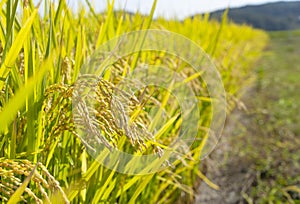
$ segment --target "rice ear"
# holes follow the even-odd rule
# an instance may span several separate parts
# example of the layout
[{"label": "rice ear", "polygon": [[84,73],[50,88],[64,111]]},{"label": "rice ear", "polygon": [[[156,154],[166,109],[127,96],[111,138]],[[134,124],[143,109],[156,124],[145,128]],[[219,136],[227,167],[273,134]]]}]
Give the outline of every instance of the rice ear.
[{"label": "rice ear", "polygon": [[[66,195],[62,189],[59,183],[49,172],[45,166],[41,163],[34,164],[30,161],[21,159],[19,160],[15,159],[15,160],[0,158],[0,197],[3,201],[7,201],[11,203],[17,203],[19,198],[25,202],[30,201],[34,201],[37,203],[43,203],[43,200],[50,201],[49,197],[54,193],[58,193],[63,199],[63,203],[69,203],[68,199]],[[24,176],[26,179],[23,181]]]}]

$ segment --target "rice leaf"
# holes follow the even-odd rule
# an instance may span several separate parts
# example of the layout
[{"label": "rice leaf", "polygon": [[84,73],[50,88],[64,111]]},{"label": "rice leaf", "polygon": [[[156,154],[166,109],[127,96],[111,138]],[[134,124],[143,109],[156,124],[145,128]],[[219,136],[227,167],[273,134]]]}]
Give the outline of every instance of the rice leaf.
[{"label": "rice leaf", "polygon": [[16,115],[19,110],[25,105],[26,99],[24,96],[30,97],[33,93],[34,88],[43,81],[43,77],[49,69],[50,69],[51,65],[52,58],[48,58],[42,66],[37,75],[28,80],[28,83],[18,90],[14,97],[9,101],[0,113],[0,133],[5,131],[8,125],[12,122]]},{"label": "rice leaf", "polygon": [[[14,72],[18,72],[17,71],[14,67],[15,60],[16,60],[22,47],[27,35],[29,33],[33,23],[36,15],[37,15],[39,4],[37,7],[23,26],[20,31],[17,35],[15,40],[7,54],[1,66],[0,71],[0,78],[6,78],[11,69],[14,68]],[[4,82],[0,80],[0,89],[1,91],[4,85]]]}]

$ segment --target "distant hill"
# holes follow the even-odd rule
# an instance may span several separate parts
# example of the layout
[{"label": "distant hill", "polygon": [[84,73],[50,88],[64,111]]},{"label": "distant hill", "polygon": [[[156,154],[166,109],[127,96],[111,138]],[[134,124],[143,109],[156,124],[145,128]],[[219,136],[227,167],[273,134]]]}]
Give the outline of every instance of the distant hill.
[{"label": "distant hill", "polygon": [[[258,28],[270,31],[283,30],[300,29],[300,1],[295,1],[293,2],[280,2],[263,4],[263,5],[248,6],[237,8],[233,8],[229,10],[228,17],[235,22],[241,24],[243,23],[251,25],[256,28]],[[219,10],[211,13],[211,18],[215,18],[220,19],[225,10]]]}]

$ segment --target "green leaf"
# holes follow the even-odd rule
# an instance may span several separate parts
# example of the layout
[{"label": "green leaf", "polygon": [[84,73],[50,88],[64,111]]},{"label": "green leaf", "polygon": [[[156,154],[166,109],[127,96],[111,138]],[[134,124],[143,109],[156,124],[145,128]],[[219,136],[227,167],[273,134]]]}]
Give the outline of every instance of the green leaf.
[{"label": "green leaf", "polygon": [[[7,54],[3,63],[1,66],[0,71],[0,78],[6,78],[9,73],[14,66],[14,64],[25,41],[34,21],[36,15],[37,15],[39,4],[38,6],[34,11],[30,17],[23,26],[20,31],[17,35],[15,40]],[[4,85],[4,82],[0,80],[0,89],[1,91]],[[13,72],[17,72],[16,68]]]},{"label": "green leaf", "polygon": [[148,184],[152,179],[154,175],[155,174],[149,174],[151,175],[144,176],[144,178],[142,182],[141,181],[139,185],[136,189],[136,190],[131,198],[129,202],[131,204],[136,203],[136,200],[137,198],[140,194],[146,187]]},{"label": "green leaf", "polygon": [[33,93],[34,90],[37,85],[41,83],[46,72],[50,69],[51,65],[52,58],[49,58],[49,59],[45,61],[40,70],[36,75],[28,80],[28,83],[18,90],[14,97],[9,101],[0,113],[0,133],[5,131],[7,127],[14,119],[18,111],[25,105],[26,101],[26,96],[29,98]]},{"label": "green leaf", "polygon": [[110,174],[103,185],[101,186],[103,187],[99,188],[95,194],[95,195],[93,199],[92,203],[99,203],[99,201],[103,194],[104,193],[107,191],[107,188],[111,182],[113,182],[113,180],[112,180],[114,175],[115,175],[116,172],[115,171],[118,165],[118,161],[114,168],[111,172]]}]

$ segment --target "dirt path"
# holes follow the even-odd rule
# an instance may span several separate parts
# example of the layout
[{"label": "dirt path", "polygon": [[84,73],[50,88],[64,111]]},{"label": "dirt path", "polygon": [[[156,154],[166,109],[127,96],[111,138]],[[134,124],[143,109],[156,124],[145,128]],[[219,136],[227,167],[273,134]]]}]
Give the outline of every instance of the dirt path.
[{"label": "dirt path", "polygon": [[271,35],[271,41],[265,57],[259,63],[257,68],[258,80],[254,86],[248,90],[242,99],[249,111],[235,110],[229,117],[223,135],[220,142],[214,152],[206,159],[205,164],[202,168],[208,178],[221,188],[217,191],[212,189],[203,182],[199,188],[195,203],[227,204],[270,202],[278,201],[281,202],[291,202],[300,198],[300,193],[283,190],[290,186],[295,186],[300,188],[300,118],[300,88],[300,32],[283,32]]},{"label": "dirt path", "polygon": [[[244,140],[239,135],[243,134],[241,120],[245,123],[250,123],[251,118],[243,110],[235,110],[230,117],[227,122],[223,137],[213,153],[206,160],[204,169],[208,178],[220,187],[220,190],[215,190],[211,188],[203,182],[202,183],[199,188],[199,193],[196,199],[196,203],[209,203],[213,204],[224,203],[244,203],[243,194],[247,192],[252,185],[255,179],[255,171],[252,170],[252,162],[247,158],[240,154],[239,149],[243,148],[239,140]],[[236,127],[240,127],[242,129],[237,129]]]}]

